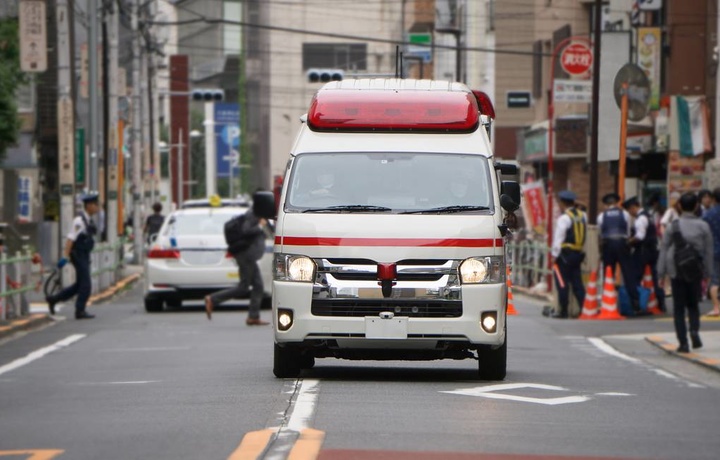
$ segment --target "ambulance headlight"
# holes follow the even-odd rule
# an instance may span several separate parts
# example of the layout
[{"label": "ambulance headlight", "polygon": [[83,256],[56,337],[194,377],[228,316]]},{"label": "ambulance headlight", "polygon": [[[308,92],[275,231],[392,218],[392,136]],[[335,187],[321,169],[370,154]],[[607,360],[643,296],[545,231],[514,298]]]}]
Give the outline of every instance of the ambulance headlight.
[{"label": "ambulance headlight", "polygon": [[306,282],[313,282],[315,278],[316,268],[316,264],[311,258],[304,256],[276,254],[275,259],[275,267],[274,271],[276,280]]},{"label": "ambulance headlight", "polygon": [[460,265],[458,270],[460,279],[462,284],[482,284],[501,283],[505,281],[504,268],[504,258],[500,256],[491,256],[489,257],[476,257],[465,259]]}]

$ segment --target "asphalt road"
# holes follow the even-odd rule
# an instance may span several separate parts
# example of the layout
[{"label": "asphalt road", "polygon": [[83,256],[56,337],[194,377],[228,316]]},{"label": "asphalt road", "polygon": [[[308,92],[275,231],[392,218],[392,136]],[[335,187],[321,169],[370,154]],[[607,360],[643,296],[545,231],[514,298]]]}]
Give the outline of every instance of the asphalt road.
[{"label": "asphalt road", "polygon": [[[0,343],[0,457],[12,459],[234,459],[257,458],[272,459],[527,459],[574,458],[717,459],[720,454],[720,374],[670,356],[642,341],[646,333],[671,331],[671,322],[647,318],[617,322],[589,322],[554,320],[540,316],[541,304],[515,296],[519,315],[510,317],[508,378],[503,382],[477,381],[475,361],[399,362],[359,362],[322,360],[298,379],[276,380],[272,374],[272,330],[268,327],[246,327],[243,308],[223,309],[207,322],[199,304],[183,311],[145,314],[138,287],[112,302],[92,308],[99,318],[91,321],[61,320],[49,326]],[[704,324],[705,328],[720,328],[720,322]]]}]

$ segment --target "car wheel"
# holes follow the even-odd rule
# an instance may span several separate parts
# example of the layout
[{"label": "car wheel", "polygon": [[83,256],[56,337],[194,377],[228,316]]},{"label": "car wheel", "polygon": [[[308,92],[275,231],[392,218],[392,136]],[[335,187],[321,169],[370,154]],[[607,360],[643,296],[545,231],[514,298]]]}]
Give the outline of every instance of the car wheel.
[{"label": "car wheel", "polygon": [[270,296],[264,296],[261,305],[261,309],[268,309],[268,310],[272,308],[272,297]]},{"label": "car wheel", "polygon": [[149,312],[161,312],[163,309],[163,300],[159,299],[153,299],[145,298],[144,302],[146,311]]},{"label": "car wheel", "polygon": [[280,347],[276,342],[274,345],[274,360],[273,373],[278,378],[294,378],[299,376],[301,370],[300,357],[300,353],[295,348],[289,347]]},{"label": "car wheel", "polygon": [[312,353],[308,352],[307,352],[300,355],[299,364],[300,368],[303,369],[311,369],[314,367],[315,363],[315,359]]},{"label": "car wheel", "polygon": [[182,306],[182,300],[178,299],[173,299],[166,301],[167,306],[174,309],[181,308]]},{"label": "car wheel", "polygon": [[507,360],[507,333],[503,344],[499,347],[494,349],[488,345],[484,345],[477,350],[479,360],[478,363],[478,377],[482,380],[491,380],[500,381],[504,380],[506,376]]}]

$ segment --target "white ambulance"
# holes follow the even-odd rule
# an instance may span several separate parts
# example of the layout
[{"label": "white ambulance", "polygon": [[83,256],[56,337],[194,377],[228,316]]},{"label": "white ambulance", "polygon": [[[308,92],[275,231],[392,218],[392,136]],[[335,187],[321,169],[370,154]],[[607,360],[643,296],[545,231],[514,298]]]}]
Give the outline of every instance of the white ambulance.
[{"label": "white ambulance", "polygon": [[[503,380],[506,373],[506,264],[504,236],[508,231],[503,219],[519,207],[520,194],[517,182],[500,182],[500,174],[516,168],[496,164],[477,98],[464,84],[439,81],[400,79],[360,79],[328,83],[316,93],[292,150],[279,205],[276,229],[273,291],[274,373],[278,378],[293,377],[314,365],[316,358],[394,360],[477,359],[480,379]],[[481,106],[492,107],[486,99]]]}]

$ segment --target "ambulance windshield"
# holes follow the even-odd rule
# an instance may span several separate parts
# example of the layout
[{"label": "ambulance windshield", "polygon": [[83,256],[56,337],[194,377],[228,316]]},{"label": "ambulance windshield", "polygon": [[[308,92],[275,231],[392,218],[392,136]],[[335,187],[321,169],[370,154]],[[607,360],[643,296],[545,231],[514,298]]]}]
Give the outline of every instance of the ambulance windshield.
[{"label": "ambulance windshield", "polygon": [[300,154],[295,160],[285,207],[285,212],[352,212],[441,213],[492,212],[493,204],[487,158],[477,155],[467,155],[432,153],[394,153],[374,153]]}]

